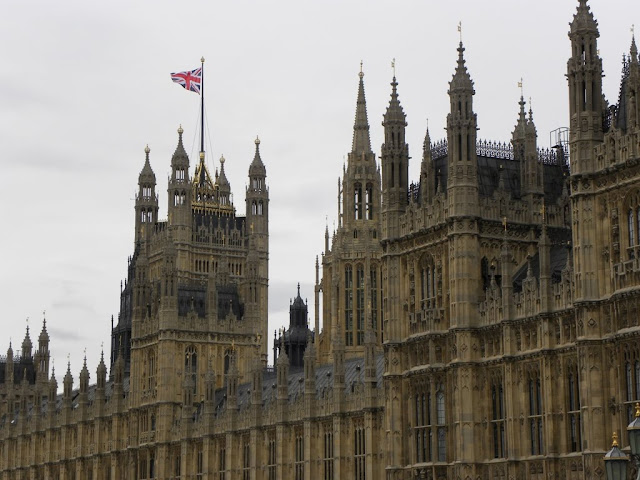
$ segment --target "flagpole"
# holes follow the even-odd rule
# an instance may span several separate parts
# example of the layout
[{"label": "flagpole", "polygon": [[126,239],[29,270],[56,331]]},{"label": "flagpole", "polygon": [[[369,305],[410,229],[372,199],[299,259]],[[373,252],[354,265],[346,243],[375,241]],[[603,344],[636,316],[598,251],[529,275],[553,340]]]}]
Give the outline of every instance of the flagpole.
[{"label": "flagpole", "polygon": [[200,150],[201,156],[204,156],[204,61],[204,57],[201,57],[201,127]]}]

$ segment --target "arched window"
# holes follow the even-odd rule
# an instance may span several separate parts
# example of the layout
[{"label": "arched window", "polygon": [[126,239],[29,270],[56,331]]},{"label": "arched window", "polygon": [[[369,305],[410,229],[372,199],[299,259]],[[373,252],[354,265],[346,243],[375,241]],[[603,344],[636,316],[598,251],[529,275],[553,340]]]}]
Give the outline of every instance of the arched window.
[{"label": "arched window", "polygon": [[529,392],[529,419],[530,435],[531,455],[539,455],[543,454],[542,448],[543,444],[542,406],[542,401],[541,384],[537,372],[530,377],[528,384]]},{"label": "arched window", "polygon": [[225,351],[224,360],[224,374],[226,375],[228,372],[230,367],[230,363],[231,353],[230,349],[228,349]]},{"label": "arched window", "polygon": [[345,268],[345,298],[344,302],[345,306],[345,343],[348,347],[353,345],[353,302],[353,273],[351,265],[347,265]]},{"label": "arched window", "polygon": [[436,421],[437,425],[438,461],[442,462],[446,461],[446,430],[445,423],[446,419],[445,404],[445,393],[440,389],[436,394]]},{"label": "arched window", "polygon": [[[365,205],[365,218],[368,220],[373,220],[373,204],[372,187],[369,183],[366,188]],[[640,215],[640,209],[639,212]]]},{"label": "arched window", "polygon": [[635,233],[634,222],[634,213],[632,209],[630,209],[628,213],[628,233],[629,247],[633,247],[635,244],[634,231]]},{"label": "arched window", "polygon": [[261,199],[258,204],[258,215],[263,215],[263,202]]},{"label": "arched window", "polygon": [[257,213],[257,203],[254,201],[252,201],[251,208],[251,213],[254,215],[258,214]]},{"label": "arched window", "polygon": [[378,309],[379,311],[378,299],[382,297],[379,295],[378,286],[377,269],[375,265],[372,265],[370,269],[370,294],[371,310],[372,328],[374,332],[377,340],[379,338],[378,331]]},{"label": "arched window", "polygon": [[364,268],[362,264],[357,265],[356,291],[357,327],[356,341],[358,345],[362,345],[364,342],[365,311],[365,290],[364,286],[365,282]]},{"label": "arched window", "polygon": [[577,452],[582,449],[581,440],[581,427],[580,404],[580,397],[578,375],[578,371],[574,364],[568,368],[567,376],[568,402],[568,434],[570,451]]},{"label": "arched window", "polygon": [[185,354],[185,371],[184,369],[185,379],[189,374],[191,377],[194,396],[197,392],[197,352],[195,346],[191,346],[186,349]]},{"label": "arched window", "polygon": [[506,456],[505,422],[504,401],[504,394],[501,381],[496,379],[491,389],[492,424],[494,458],[502,458]]},{"label": "arched window", "polygon": [[360,184],[356,184],[354,190],[354,215],[356,220],[359,220],[363,218],[363,205],[362,188]]}]

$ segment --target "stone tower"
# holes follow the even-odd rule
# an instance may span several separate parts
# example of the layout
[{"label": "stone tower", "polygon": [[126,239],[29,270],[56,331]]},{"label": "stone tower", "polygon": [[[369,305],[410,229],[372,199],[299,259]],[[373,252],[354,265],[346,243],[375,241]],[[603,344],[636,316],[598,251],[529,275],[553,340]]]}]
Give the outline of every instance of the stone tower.
[{"label": "stone tower", "polygon": [[178,129],[178,143],[171,160],[171,173],[168,180],[168,220],[159,220],[155,176],[150,165],[150,148],[145,148],[145,162],[139,177],[139,189],[135,206],[135,249],[129,260],[128,275],[121,292],[121,306],[117,324],[113,327],[111,356],[112,376],[116,359],[122,357],[126,372],[130,372],[131,398],[141,405],[148,405],[158,419],[166,418],[161,410],[167,405],[188,401],[196,405],[205,395],[205,373],[209,367],[218,374],[214,379],[217,387],[222,386],[230,364],[231,350],[235,349],[236,365],[240,381],[250,373],[257,356],[266,361],[268,250],[268,189],[266,183],[266,170],[260,156],[258,139],[253,161],[249,168],[249,185],[246,191],[247,216],[236,215],[230,184],[225,171],[225,158],[221,158],[214,178],[210,175],[202,151],[192,176],[189,158],[183,146],[183,128]]},{"label": "stone tower", "polygon": [[[381,205],[380,174],[371,146],[362,70],[359,74],[359,82],[352,145],[339,187],[338,225],[330,245],[328,227],[325,237],[325,250],[322,260],[322,281],[316,288],[316,304],[319,304],[319,296],[322,291],[322,306],[323,328],[319,336],[317,354],[322,361],[328,361],[334,347],[332,328],[343,338],[346,359],[363,355],[366,319],[371,318],[378,345],[383,341],[381,307],[380,232]],[[319,325],[318,310],[315,325]],[[317,271],[316,278],[320,279]]]},{"label": "stone tower", "polygon": [[261,353],[266,361],[268,327],[267,323],[268,305],[268,283],[269,273],[268,269],[269,221],[269,193],[266,183],[266,169],[262,161],[259,148],[260,140],[256,136],[255,145],[255,154],[248,173],[249,183],[246,189],[246,210],[248,235],[250,244],[247,260],[247,269],[244,286],[247,296],[248,315],[251,315],[251,321],[261,327],[257,330],[264,340]]}]

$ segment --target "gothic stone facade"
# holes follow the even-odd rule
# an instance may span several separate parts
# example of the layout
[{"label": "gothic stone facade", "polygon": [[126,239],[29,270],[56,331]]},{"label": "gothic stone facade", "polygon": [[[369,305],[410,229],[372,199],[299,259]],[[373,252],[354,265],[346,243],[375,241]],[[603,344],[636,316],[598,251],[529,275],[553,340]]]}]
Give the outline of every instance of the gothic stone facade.
[{"label": "gothic stone facade", "polygon": [[406,124],[395,77],[384,125],[380,170],[371,151],[362,74],[360,78],[353,146],[341,183],[341,219],[331,240],[327,229],[323,259],[316,262],[316,340],[305,347],[302,369],[291,367],[286,352],[279,355],[275,369],[265,368],[268,194],[258,149],[250,170],[246,221],[239,220],[225,202],[228,186],[222,170],[214,183],[200,164],[192,181],[188,177],[188,160],[180,144],[173,158],[168,222],[157,222],[155,178],[145,162],[136,207],[136,247],[122,295],[121,315],[113,331],[111,376],[102,360],[93,386],[85,364],[77,391],[67,370],[62,396],[49,372],[48,336],[44,327],[34,356],[28,333],[18,356],[10,348],[1,372],[0,473],[1,479],[144,479],[148,478],[283,479],[594,479],[604,479],[603,458],[613,432],[618,432],[624,446],[633,403],[640,400],[640,113],[638,103],[640,68],[635,40],[625,61],[617,105],[608,105],[602,94],[602,66],[597,47],[598,26],[585,0],[580,0],[569,31],[571,54],[567,67],[570,106],[569,137],[553,153],[539,149],[533,115],[521,98],[510,145],[478,141],[473,87],[460,44],[457,67],[449,86],[451,104],[445,141],[432,143],[427,131],[418,183],[409,184]]}]

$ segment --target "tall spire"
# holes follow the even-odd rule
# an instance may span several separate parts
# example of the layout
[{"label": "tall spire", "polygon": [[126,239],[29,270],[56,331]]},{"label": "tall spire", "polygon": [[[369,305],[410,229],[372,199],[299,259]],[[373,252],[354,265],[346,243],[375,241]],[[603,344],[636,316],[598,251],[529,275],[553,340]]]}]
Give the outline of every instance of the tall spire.
[{"label": "tall spire", "polygon": [[144,148],[145,156],[145,162],[143,168],[140,173],[139,178],[139,184],[148,183],[152,183],[155,185],[156,181],[156,177],[150,165],[150,158],[149,160],[150,149],[148,145]]},{"label": "tall spire", "polygon": [[249,175],[266,175],[266,170],[263,162],[261,159],[259,148],[261,142],[258,136],[256,136],[255,142],[255,152],[253,160],[249,168]]},{"label": "tall spire", "polygon": [[465,64],[464,53],[465,49],[461,41],[457,49],[458,53],[458,57],[456,69],[451,82],[450,83],[450,93],[456,90],[473,90],[473,82],[467,69]]},{"label": "tall spire", "polygon": [[360,154],[361,153],[371,153],[371,147],[369,129],[363,80],[364,74],[362,70],[362,62],[361,64],[361,70],[359,73],[359,85],[354,130],[352,148],[352,153]]},{"label": "tall spire", "polygon": [[182,159],[186,159],[188,163],[188,157],[185,149],[183,143],[183,136],[184,130],[180,124],[178,131],[177,131],[179,136],[178,143],[173,155],[172,160],[173,164],[173,160]]},{"label": "tall spire", "polygon": [[398,84],[395,76],[394,76],[391,83],[392,88],[391,99],[384,115],[383,126],[394,122],[406,126],[406,117],[401,106],[398,98],[397,87]]}]

